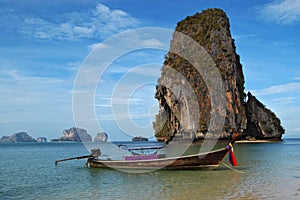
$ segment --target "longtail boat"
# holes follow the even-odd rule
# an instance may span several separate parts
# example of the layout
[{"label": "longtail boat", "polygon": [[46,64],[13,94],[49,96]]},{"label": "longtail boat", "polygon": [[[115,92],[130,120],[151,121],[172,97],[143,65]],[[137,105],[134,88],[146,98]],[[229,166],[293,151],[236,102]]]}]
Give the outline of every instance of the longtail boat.
[{"label": "longtail boat", "polygon": [[[227,154],[227,153],[231,154],[229,156],[233,165],[236,165],[236,161],[232,149],[233,145],[239,134],[235,134],[232,140],[227,147],[205,153],[184,156],[167,158],[156,154],[144,155],[135,155],[125,158],[125,160],[106,160],[97,158],[97,155],[88,158],[88,163],[90,167],[95,168],[105,168],[128,169],[190,169],[199,169],[203,168],[214,169],[220,165]],[[93,150],[96,152],[98,150]]]},{"label": "longtail boat", "polygon": [[[175,157],[165,157],[165,155],[152,154],[146,155],[136,155],[128,156],[123,160],[100,159],[99,157],[101,153],[100,149],[92,149],[90,155],[73,158],[64,159],[55,161],[56,165],[59,162],[67,160],[87,158],[87,163],[89,167],[94,168],[111,168],[129,170],[137,170],[160,169],[215,169],[220,165],[228,152],[232,164],[236,166],[236,161],[232,149],[233,145],[239,134],[235,134],[232,140],[229,145],[223,148],[205,153]],[[145,149],[152,149],[155,147],[145,147]],[[138,150],[136,149],[130,149],[133,150]],[[156,148],[161,148],[160,146]]]},{"label": "longtail boat", "polygon": [[119,169],[178,169],[186,169],[209,168],[215,168],[219,166],[223,160],[226,155],[228,151],[226,148],[223,148],[218,150],[209,152],[209,153],[191,155],[185,156],[165,158],[151,158],[152,155],[147,155],[150,156],[143,159],[128,160],[106,160],[100,159],[93,157],[88,158],[88,162],[90,167],[95,168],[107,168],[107,167]]}]

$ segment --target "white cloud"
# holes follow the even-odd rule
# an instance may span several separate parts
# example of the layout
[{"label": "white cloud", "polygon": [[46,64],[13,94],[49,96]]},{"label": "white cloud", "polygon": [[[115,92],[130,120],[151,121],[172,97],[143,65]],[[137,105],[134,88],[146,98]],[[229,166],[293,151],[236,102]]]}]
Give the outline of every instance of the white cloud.
[{"label": "white cloud", "polygon": [[294,97],[284,97],[280,98],[276,98],[272,100],[274,103],[282,105],[287,105],[293,103],[294,103],[296,98]]},{"label": "white cloud", "polygon": [[113,105],[109,104],[96,104],[93,106],[97,107],[104,108],[109,108]]},{"label": "white cloud", "polygon": [[93,50],[97,48],[98,49],[103,49],[107,48],[107,45],[106,45],[102,43],[95,43],[88,46],[89,51],[90,50]]},{"label": "white cloud", "polygon": [[58,84],[63,82],[63,80],[61,79],[50,77],[31,76],[22,75],[17,69],[8,69],[6,70],[1,70],[0,73],[1,75],[0,80],[2,81],[6,80],[8,82],[25,86],[28,85],[28,86],[34,84],[39,84],[40,86],[44,84]]},{"label": "white cloud", "polygon": [[0,90],[1,96],[0,101],[0,105],[6,108],[6,111],[0,113],[0,118],[5,123],[11,123],[15,121],[19,121],[23,123],[30,122],[42,123],[46,121],[50,123],[62,118],[72,120],[72,115],[69,114],[71,110],[71,94],[62,86],[66,86],[66,82],[57,78],[45,77],[25,76],[17,70],[2,70],[0,80]]},{"label": "white cloud", "polygon": [[286,24],[286,25],[300,22],[300,0],[280,0],[282,1],[277,1],[267,4],[262,7],[258,8],[258,10],[260,17],[264,20],[277,23],[278,24]]},{"label": "white cloud", "polygon": [[243,34],[239,35],[234,35],[233,38],[238,39],[244,39],[253,38],[257,36],[256,34]]},{"label": "white cloud", "polygon": [[16,23],[10,25],[9,29],[12,29],[12,25],[15,25],[14,29],[26,35],[41,39],[71,40],[75,40],[83,38],[104,38],[113,34],[132,28],[136,27],[139,23],[139,21],[128,13],[124,11],[120,10],[113,10],[106,6],[102,4],[98,4],[95,9],[89,12],[79,13],[80,12],[67,13],[64,15],[59,16],[60,18],[54,22],[47,20],[34,16],[28,16],[24,14],[20,14],[13,10],[9,9],[0,12],[0,17],[5,19]]},{"label": "white cloud", "polygon": [[299,132],[300,132],[300,128],[295,128],[290,131]]},{"label": "white cloud", "polygon": [[254,90],[252,91],[255,95],[260,96],[269,95],[278,94],[282,93],[295,92],[299,93],[300,89],[300,82],[294,82],[292,83],[284,84],[280,85],[272,86],[271,87],[260,90]]},{"label": "white cloud", "polygon": [[276,41],[275,43],[274,41],[274,45],[276,46],[285,47],[294,46],[295,44],[291,42]]},{"label": "white cloud", "polygon": [[154,39],[154,38],[152,39],[147,39],[143,41],[142,40],[142,45],[146,46],[146,47],[150,46],[155,47],[162,47],[166,44],[164,44],[160,41],[158,39]]}]

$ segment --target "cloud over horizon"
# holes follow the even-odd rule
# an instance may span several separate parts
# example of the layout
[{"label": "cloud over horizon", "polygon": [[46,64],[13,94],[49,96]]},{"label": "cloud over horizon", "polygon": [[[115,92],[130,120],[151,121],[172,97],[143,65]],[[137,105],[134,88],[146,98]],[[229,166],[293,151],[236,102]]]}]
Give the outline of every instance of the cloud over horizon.
[{"label": "cloud over horizon", "polygon": [[48,40],[63,40],[72,41],[87,38],[102,39],[106,37],[128,29],[137,27],[139,21],[128,13],[121,10],[114,10],[100,3],[94,8],[94,9],[88,12],[78,12],[66,13],[61,16],[60,22],[47,20],[37,16],[30,16],[23,13],[20,13],[13,9],[5,9],[0,12],[0,16],[3,20],[0,25],[6,27],[6,28],[31,37]]}]

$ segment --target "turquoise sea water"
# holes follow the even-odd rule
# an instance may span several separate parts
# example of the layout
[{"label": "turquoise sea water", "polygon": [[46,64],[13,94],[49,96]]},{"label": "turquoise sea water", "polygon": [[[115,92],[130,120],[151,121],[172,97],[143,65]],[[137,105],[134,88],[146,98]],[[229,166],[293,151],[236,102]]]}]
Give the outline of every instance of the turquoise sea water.
[{"label": "turquoise sea water", "polygon": [[[234,169],[239,171],[234,171],[222,165],[216,170],[162,170],[145,173],[130,173],[109,169],[92,169],[84,167],[85,160],[79,160],[63,162],[55,165],[53,160],[89,154],[82,143],[0,143],[0,199],[127,199],[240,199],[300,199],[300,139],[287,139],[280,143],[236,144],[234,149],[239,166]],[[228,158],[225,158],[224,163],[228,164]]]}]

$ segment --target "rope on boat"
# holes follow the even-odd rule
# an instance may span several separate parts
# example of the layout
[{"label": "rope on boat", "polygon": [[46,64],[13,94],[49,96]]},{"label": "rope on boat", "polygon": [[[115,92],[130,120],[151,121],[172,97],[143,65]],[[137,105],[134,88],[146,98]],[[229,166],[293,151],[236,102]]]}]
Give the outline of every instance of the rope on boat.
[{"label": "rope on boat", "polygon": [[222,163],[223,165],[228,168],[236,172],[241,173],[247,173],[247,172],[235,169],[228,165],[223,162]]}]

